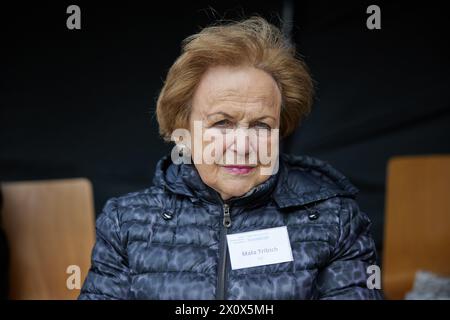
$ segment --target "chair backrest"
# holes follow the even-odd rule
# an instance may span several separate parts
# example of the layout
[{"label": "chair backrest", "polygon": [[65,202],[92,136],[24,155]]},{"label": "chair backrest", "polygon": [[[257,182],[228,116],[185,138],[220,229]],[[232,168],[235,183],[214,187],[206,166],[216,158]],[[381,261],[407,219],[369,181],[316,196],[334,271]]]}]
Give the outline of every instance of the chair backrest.
[{"label": "chair backrest", "polygon": [[78,179],[14,182],[6,182],[1,184],[3,196],[2,224],[8,240],[10,253],[10,299],[75,299],[79,294],[77,287],[77,278],[79,274],[81,285],[90,266],[90,256],[95,238],[93,196],[91,183],[86,179]]},{"label": "chair backrest", "polygon": [[384,293],[388,299],[403,299],[406,293],[412,289],[416,270],[431,271],[444,276],[450,275],[450,155],[434,155],[432,156],[412,156],[396,157],[390,160],[388,165],[386,210],[383,252],[382,280]]}]

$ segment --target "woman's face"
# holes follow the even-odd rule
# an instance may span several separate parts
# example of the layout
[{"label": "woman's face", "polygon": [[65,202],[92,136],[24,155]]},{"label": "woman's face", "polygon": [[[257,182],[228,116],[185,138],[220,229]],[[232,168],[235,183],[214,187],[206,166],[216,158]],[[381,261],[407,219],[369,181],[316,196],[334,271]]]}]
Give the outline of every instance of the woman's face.
[{"label": "woman's face", "polygon": [[203,76],[194,94],[190,119],[190,131],[193,142],[191,147],[194,163],[204,183],[217,191],[224,200],[243,195],[255,186],[260,184],[270,177],[268,169],[273,163],[267,164],[267,159],[262,161],[262,154],[278,158],[278,130],[272,129],[279,129],[281,104],[281,94],[275,81],[267,72],[251,67],[237,67],[217,66],[209,68]]}]

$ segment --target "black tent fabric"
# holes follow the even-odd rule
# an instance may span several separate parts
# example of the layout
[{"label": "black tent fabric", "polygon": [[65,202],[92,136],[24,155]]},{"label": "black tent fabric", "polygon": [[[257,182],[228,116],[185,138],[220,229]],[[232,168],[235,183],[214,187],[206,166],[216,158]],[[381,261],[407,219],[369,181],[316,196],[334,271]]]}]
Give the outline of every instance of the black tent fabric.
[{"label": "black tent fabric", "polygon": [[288,152],[313,155],[328,161],[351,179],[361,190],[358,198],[360,206],[371,218],[377,246],[381,249],[383,233],[386,169],[389,158],[402,155],[450,153],[450,102],[449,90],[450,78],[448,18],[443,8],[432,3],[427,7],[397,2],[387,2],[379,5],[381,12],[381,30],[368,30],[365,25],[367,17],[366,10],[371,2],[361,2],[356,5],[343,6],[340,2],[309,1],[297,7],[295,19],[299,23],[294,31],[297,46],[307,62],[316,81],[317,96],[312,114],[289,140],[286,146]]}]

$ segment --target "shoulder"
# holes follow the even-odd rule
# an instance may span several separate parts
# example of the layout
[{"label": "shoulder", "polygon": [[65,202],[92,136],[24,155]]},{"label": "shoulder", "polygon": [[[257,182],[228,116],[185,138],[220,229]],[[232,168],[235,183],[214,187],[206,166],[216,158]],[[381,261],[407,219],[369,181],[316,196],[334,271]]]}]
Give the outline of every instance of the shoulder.
[{"label": "shoulder", "polygon": [[309,213],[313,213],[320,217],[316,223],[332,223],[338,225],[343,237],[349,233],[351,228],[364,229],[370,225],[370,221],[365,212],[361,211],[357,202],[356,197],[359,191],[357,187],[342,173],[326,161],[305,155],[300,156],[294,155],[282,154],[281,159],[282,165],[282,181],[279,185],[280,190],[277,190],[277,201],[286,206],[292,205],[306,207]]},{"label": "shoulder", "polygon": [[117,206],[121,209],[125,209],[142,206],[153,206],[158,204],[158,199],[164,196],[161,188],[151,187],[131,192],[115,197],[113,201],[115,201]]},{"label": "shoulder", "polygon": [[126,222],[132,220],[148,220],[152,214],[158,213],[167,206],[169,194],[162,188],[158,188],[153,186],[151,187],[131,192],[118,196],[110,198],[107,200],[99,217],[100,218],[113,220],[118,226],[122,226]]},{"label": "shoulder", "polygon": [[352,194],[358,193],[359,191],[356,187],[344,174],[334,167],[329,162],[307,155],[302,155],[282,154],[280,158],[287,173],[285,182],[293,188],[304,189],[304,191],[309,191],[316,192],[320,190],[331,189],[337,192]]},{"label": "shoulder", "polygon": [[355,197],[359,190],[339,171],[333,167],[327,162],[313,157],[304,155],[300,156],[294,155],[280,154],[280,165],[279,180],[274,195],[275,200],[281,208],[285,207],[300,206],[342,196],[343,197]]}]

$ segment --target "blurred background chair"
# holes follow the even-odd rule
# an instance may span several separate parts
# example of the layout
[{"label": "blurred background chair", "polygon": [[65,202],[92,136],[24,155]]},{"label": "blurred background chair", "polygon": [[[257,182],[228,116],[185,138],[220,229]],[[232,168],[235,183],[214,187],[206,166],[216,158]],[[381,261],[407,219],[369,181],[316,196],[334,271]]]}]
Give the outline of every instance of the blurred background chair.
[{"label": "blurred background chair", "polygon": [[10,182],[1,183],[3,198],[2,223],[9,245],[10,257],[9,299],[76,299],[80,290],[74,289],[70,290],[67,286],[67,279],[74,273],[67,273],[67,268],[72,265],[78,266],[81,272],[80,279],[82,284],[90,266],[90,256],[95,237],[93,195],[91,183],[86,178],[75,179],[38,181]]},{"label": "blurred background chair", "polygon": [[387,299],[403,299],[406,293],[412,289],[416,272],[420,270],[433,272],[439,275],[450,276],[450,155],[434,155],[432,156],[405,156],[392,158],[388,163],[387,180],[387,190],[382,272],[383,290]]}]

